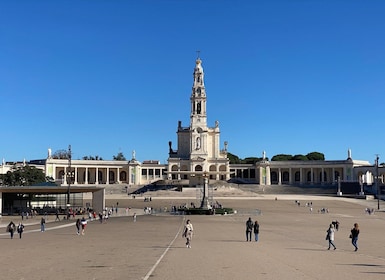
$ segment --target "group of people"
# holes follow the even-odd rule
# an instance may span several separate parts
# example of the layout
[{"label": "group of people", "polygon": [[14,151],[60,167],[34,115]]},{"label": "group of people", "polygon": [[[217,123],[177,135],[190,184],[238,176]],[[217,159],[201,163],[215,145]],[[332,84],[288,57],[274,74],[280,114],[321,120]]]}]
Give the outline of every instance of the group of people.
[{"label": "group of people", "polygon": [[256,242],[258,241],[259,235],[259,224],[257,220],[254,223],[251,218],[250,216],[249,218],[246,222],[246,241],[252,242],[252,233],[254,233],[254,237]]},{"label": "group of people", "polygon": [[20,222],[16,228],[16,226],[13,221],[12,222],[11,220],[6,229],[6,231],[10,233],[11,240],[13,238],[16,230],[19,235],[20,240],[22,238],[22,234],[24,231],[24,225]]},{"label": "group of people", "polygon": [[[335,232],[338,231],[338,226],[337,227],[336,226],[336,223],[331,223],[329,226],[329,227],[326,232],[327,232],[326,236],[326,240],[328,240],[328,250],[329,250],[333,247],[335,251],[337,249],[334,243],[335,236]],[[356,252],[358,249],[358,243],[357,245],[358,240],[358,236],[360,232],[358,223],[355,223],[352,229],[351,228],[351,233],[349,236],[349,237],[351,240],[352,245],[354,246]],[[337,224],[337,225],[339,225],[339,223]]]}]

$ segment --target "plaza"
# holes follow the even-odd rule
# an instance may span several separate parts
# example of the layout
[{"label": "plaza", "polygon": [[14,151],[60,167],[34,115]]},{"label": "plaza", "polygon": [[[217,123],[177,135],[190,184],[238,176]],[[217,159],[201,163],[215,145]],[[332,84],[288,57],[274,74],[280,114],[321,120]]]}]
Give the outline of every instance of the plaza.
[{"label": "plaza", "polygon": [[[3,252],[1,259],[3,265],[2,276],[6,279],[74,279],[167,279],[171,280],[184,279],[318,279],[382,279],[385,272],[385,250],[382,238],[385,227],[385,219],[384,212],[376,212],[372,215],[365,214],[365,207],[375,207],[376,201],[359,200],[336,197],[293,195],[279,195],[223,197],[218,194],[217,198],[224,206],[236,209],[238,214],[231,215],[199,216],[188,216],[164,214],[143,215],[143,207],[150,206],[154,209],[161,209],[172,204],[187,203],[195,197],[153,197],[152,202],[144,202],[143,198],[130,199],[117,196],[109,197],[105,204],[112,205],[119,201],[119,216],[110,218],[107,222],[102,224],[97,221],[88,222],[85,236],[78,236],[75,232],[74,220],[57,222],[49,218],[45,233],[40,232],[38,222],[25,221],[26,229],[22,239],[10,239],[9,234],[4,231],[0,236],[0,240]],[[256,242],[245,242],[245,222],[249,216],[260,223],[260,240]],[[337,251],[328,251],[325,236],[329,224],[335,220],[340,221],[340,228],[336,235],[335,243],[337,247]],[[186,218],[191,219],[194,226],[194,234],[191,249],[186,248],[184,239],[181,232]],[[359,250],[355,253],[348,237],[352,226],[356,222],[360,225]],[[312,214],[304,204],[311,201],[314,209]],[[321,208],[328,208],[330,213],[324,214],[316,212]],[[139,214],[136,223],[132,218],[134,210]],[[7,217],[3,217],[1,224],[4,230]],[[300,208],[295,203],[295,199],[302,202]],[[124,212],[125,207],[131,207],[128,213]],[[14,217],[14,223],[20,222],[18,218]]]}]

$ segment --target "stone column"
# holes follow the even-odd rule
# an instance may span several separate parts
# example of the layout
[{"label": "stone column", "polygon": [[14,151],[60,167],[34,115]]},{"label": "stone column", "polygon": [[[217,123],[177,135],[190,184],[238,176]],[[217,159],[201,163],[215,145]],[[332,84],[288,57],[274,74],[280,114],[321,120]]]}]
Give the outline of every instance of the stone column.
[{"label": "stone column", "polygon": [[303,183],[303,169],[301,166],[300,171],[300,185],[304,184]]},{"label": "stone column", "polygon": [[270,166],[266,166],[266,185],[271,185],[271,176],[270,171],[271,173]]},{"label": "stone column", "polygon": [[117,168],[117,174],[116,175],[117,179],[116,177],[116,182],[119,184],[121,184],[120,177],[120,168]]},{"label": "stone column", "polygon": [[292,169],[290,166],[289,171],[289,184],[293,184],[293,180]]},{"label": "stone column", "polygon": [[78,169],[76,166],[74,169],[74,183],[72,184],[77,185],[78,183],[77,181],[78,177]]}]

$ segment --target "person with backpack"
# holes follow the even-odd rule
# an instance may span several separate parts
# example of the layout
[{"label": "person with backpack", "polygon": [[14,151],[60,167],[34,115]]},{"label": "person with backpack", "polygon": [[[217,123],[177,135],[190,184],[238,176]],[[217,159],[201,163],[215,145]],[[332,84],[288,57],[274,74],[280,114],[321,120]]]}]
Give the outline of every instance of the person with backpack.
[{"label": "person with backpack", "polygon": [[12,222],[14,221],[10,221],[10,222],[7,227],[6,229],[10,234],[11,239],[13,239],[14,233],[16,227],[14,223]]},{"label": "person with backpack", "polygon": [[327,229],[326,233],[327,231],[326,240],[328,240],[328,250],[330,250],[333,245],[334,249],[335,251],[336,249],[336,245],[335,247],[334,240],[335,230],[333,224],[330,224],[328,230]]}]

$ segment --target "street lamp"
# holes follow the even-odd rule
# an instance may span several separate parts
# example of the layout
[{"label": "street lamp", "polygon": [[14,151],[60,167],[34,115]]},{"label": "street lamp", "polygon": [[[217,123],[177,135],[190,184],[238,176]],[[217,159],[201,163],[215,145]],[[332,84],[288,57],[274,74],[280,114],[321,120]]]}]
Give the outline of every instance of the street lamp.
[{"label": "street lamp", "polygon": [[379,156],[377,153],[376,158],[376,163],[375,161],[376,167],[376,179],[375,183],[377,191],[377,198],[378,206],[378,210],[380,210],[380,191],[378,181],[378,170],[379,160]]},{"label": "street lamp", "polygon": [[70,189],[72,177],[71,163],[72,155],[71,149],[71,145],[69,145],[68,152],[68,169],[69,171],[67,173],[67,186],[68,184],[67,191],[67,207],[69,211],[70,203]]}]

